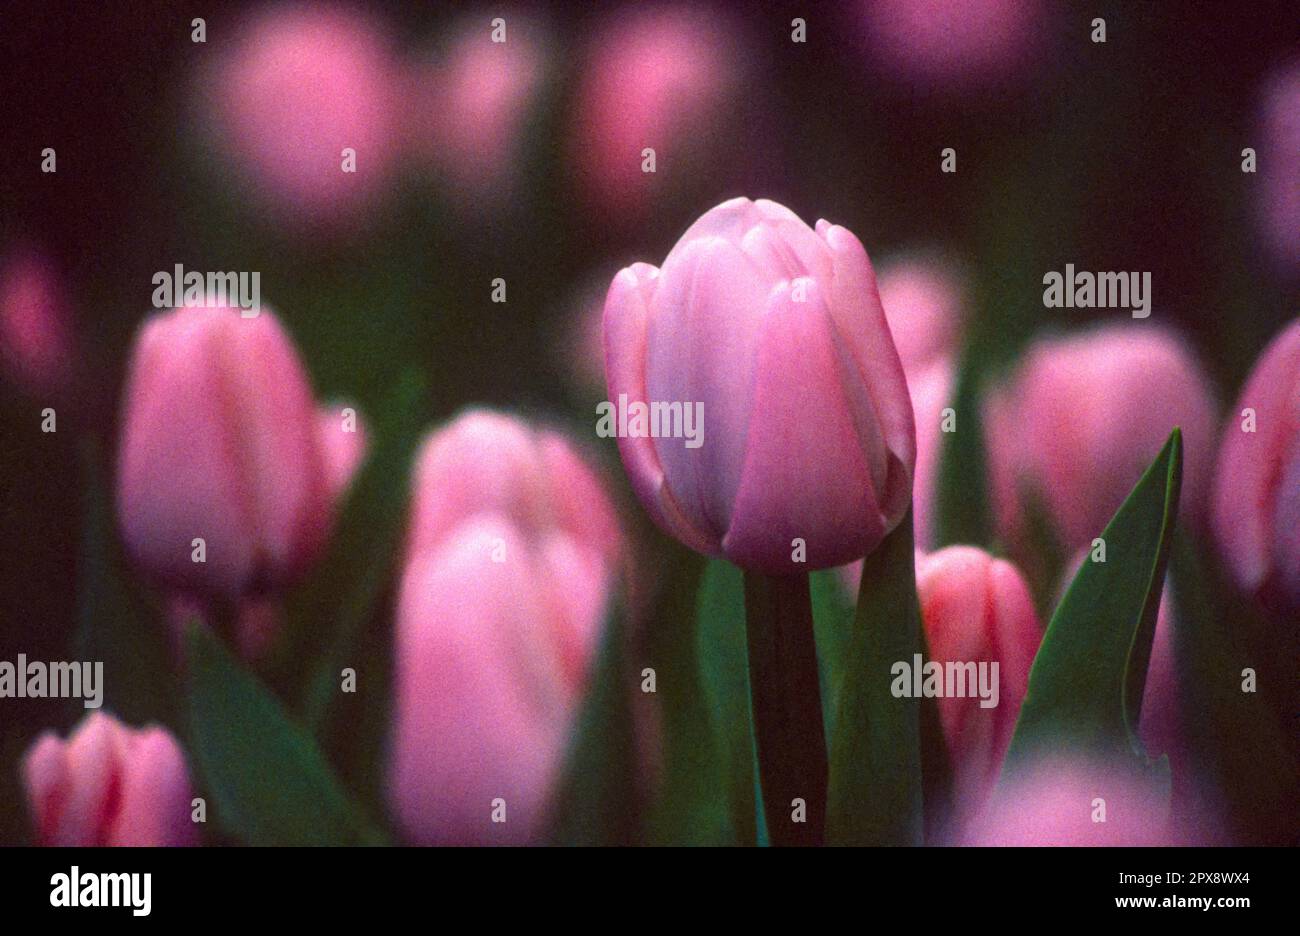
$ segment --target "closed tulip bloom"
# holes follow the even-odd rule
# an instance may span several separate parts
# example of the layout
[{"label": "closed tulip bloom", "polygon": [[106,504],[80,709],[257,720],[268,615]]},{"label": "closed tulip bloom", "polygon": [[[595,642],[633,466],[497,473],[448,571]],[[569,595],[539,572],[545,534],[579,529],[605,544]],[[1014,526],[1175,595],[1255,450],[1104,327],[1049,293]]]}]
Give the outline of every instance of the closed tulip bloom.
[{"label": "closed tulip bloom", "polygon": [[[317,412],[303,367],[274,314],[264,307],[257,318],[242,318],[238,310],[219,308],[182,308],[153,317],[141,329],[132,356],[126,390],[118,460],[118,515],[126,546],[137,563],[160,584],[203,598],[239,599],[293,582],[320,550],[331,522],[331,495],[320,441]],[[203,539],[203,562],[195,561],[195,539]]]},{"label": "closed tulip bloom", "polygon": [[941,663],[998,663],[995,706],[983,707],[974,686],[968,684],[966,697],[939,697],[939,712],[954,778],[954,820],[959,826],[982,807],[998,777],[1027,688],[1029,672],[1043,633],[1026,584],[1015,566],[973,547],[955,546],[918,558],[916,574],[929,660]]},{"label": "closed tulip bloom", "polygon": [[418,844],[523,844],[539,840],[586,685],[619,560],[619,536],[613,508],[594,474],[559,436],[533,430],[510,417],[472,411],[430,438],[419,455],[406,560],[400,583],[396,620],[394,705],[387,778],[390,807],[407,841]]},{"label": "closed tulip bloom", "polygon": [[196,844],[197,836],[191,814],[192,790],[184,755],[172,735],[158,726],[132,730],[108,714],[97,712],[89,715],[66,741],[49,731],[42,734],[28,751],[22,762],[22,778],[38,844],[53,846],[179,846]]},{"label": "closed tulip bloom", "polygon": [[0,266],[0,356],[9,375],[19,386],[34,394],[51,394],[65,387],[72,377],[72,342],[68,325],[69,309],[52,265],[44,256],[30,249],[19,249],[6,256]]},{"label": "closed tulip bloom", "polygon": [[1062,545],[1072,551],[1089,545],[1102,531],[1176,427],[1181,427],[1184,445],[1181,517],[1195,527],[1202,519],[1214,455],[1216,406],[1207,377],[1185,344],[1173,333],[1157,326],[1114,323],[1083,333],[1037,341],[1008,384],[994,390],[985,409],[987,451],[993,499],[1000,534],[1007,543],[1020,544],[1027,534],[1027,498],[1037,501]]},{"label": "closed tulip bloom", "polygon": [[1277,611],[1300,613],[1300,319],[1286,326],[1259,358],[1244,387],[1224,431],[1218,461],[1213,504],[1214,529],[1224,557],[1237,583]]},{"label": "closed tulip bloom", "polygon": [[[606,302],[604,332],[609,399],[643,406],[676,402],[702,408],[702,431],[694,448],[679,436],[620,433],[619,449],[637,495],[661,527],[690,547],[754,571],[780,576],[842,564],[870,553],[904,517],[910,504],[916,449],[911,400],[877,293],[872,266],[860,242],[845,228],[819,220],[815,231],[778,203],[737,198],[710,210],[686,231],[659,269],[641,262],[623,270],[614,278]],[[805,540],[807,563],[792,562],[792,540]]]}]

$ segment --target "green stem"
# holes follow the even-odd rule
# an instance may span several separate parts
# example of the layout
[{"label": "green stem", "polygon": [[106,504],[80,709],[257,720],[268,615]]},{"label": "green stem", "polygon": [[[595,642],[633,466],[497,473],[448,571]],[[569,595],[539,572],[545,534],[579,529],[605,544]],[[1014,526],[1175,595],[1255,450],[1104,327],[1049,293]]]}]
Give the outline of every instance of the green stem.
[{"label": "green stem", "polygon": [[[751,700],[766,825],[773,845],[821,845],[824,839],[828,762],[823,726],[808,574],[774,577],[747,571],[744,576]],[[798,821],[795,800],[803,800],[802,821]]]}]

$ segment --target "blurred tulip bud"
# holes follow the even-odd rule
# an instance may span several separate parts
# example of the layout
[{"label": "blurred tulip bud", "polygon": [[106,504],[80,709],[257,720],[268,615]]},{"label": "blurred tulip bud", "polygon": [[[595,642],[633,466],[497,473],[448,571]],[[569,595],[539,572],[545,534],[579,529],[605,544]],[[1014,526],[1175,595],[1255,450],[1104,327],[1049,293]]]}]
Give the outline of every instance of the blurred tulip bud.
[{"label": "blurred tulip bud", "polygon": [[1028,532],[1027,497],[1044,511],[1062,545],[1071,551],[1089,545],[1102,531],[1176,427],[1181,427],[1184,447],[1181,517],[1195,525],[1201,520],[1212,467],[1216,409],[1208,379],[1180,337],[1157,326],[1116,323],[1087,332],[1037,341],[1009,383],[992,392],[985,409],[987,453],[994,506],[1001,538],[1023,550]]},{"label": "blurred tulip bud", "polygon": [[409,79],[406,107],[410,123],[407,131],[413,153],[445,175],[452,190],[479,200],[497,190],[501,195],[511,191],[521,168],[527,123],[537,102],[549,65],[545,30],[529,16],[506,14],[497,18],[504,20],[504,41],[494,41],[494,28],[481,16],[473,16],[454,27],[445,52],[432,62],[416,66]]},{"label": "blurred tulip bud", "polygon": [[[767,574],[788,574],[842,564],[870,553],[905,516],[910,504],[916,445],[911,403],[902,369],[878,297],[872,267],[860,242],[846,229],[819,220],[815,232],[788,209],[771,201],[736,198],[709,211],[686,231],[659,269],[641,262],[619,272],[609,289],[604,320],[607,383],[612,403],[620,408],[678,403],[703,417],[698,438],[656,437],[618,430],[620,452],[636,493],[659,525],[691,548]],[[799,563],[791,544],[798,538],[806,543],[806,563]]]},{"label": "blurred tulip bud", "polygon": [[46,258],[30,249],[19,249],[9,253],[0,264],[0,355],[7,370],[15,382],[31,394],[53,394],[66,387],[72,376],[73,352],[68,320],[70,314],[53,267]]},{"label": "blurred tulip bud", "polygon": [[984,846],[1144,846],[1174,844],[1167,805],[1156,790],[1116,769],[1076,760],[1061,759],[1042,764],[1004,791],[999,791],[979,817],[968,828],[961,844]]},{"label": "blurred tulip bud", "polygon": [[1274,73],[1265,91],[1262,121],[1262,141],[1257,154],[1261,214],[1268,241],[1279,264],[1293,274],[1300,271],[1300,185],[1296,181],[1300,176],[1300,59],[1296,59]]},{"label": "blurred tulip bud", "polygon": [[219,308],[182,308],[153,317],[140,330],[130,363],[118,460],[118,516],[128,550],[137,563],[159,583],[200,598],[232,600],[259,595],[293,581],[319,552],[331,522],[329,479],[321,447],[318,418],[307,377],[291,343],[272,312],[264,306],[257,318],[242,318],[238,310]]},{"label": "blurred tulip bud", "polygon": [[317,413],[320,450],[323,458],[326,483],[330,496],[336,501],[336,508],[345,494],[365,457],[368,441],[364,424],[355,407],[340,405],[321,407]]},{"label": "blurred tulip bud", "polygon": [[1245,385],[1224,432],[1219,455],[1213,505],[1214,528],[1223,554],[1237,583],[1268,606],[1293,617],[1300,612],[1300,318],[1287,325],[1261,355]]},{"label": "blurred tulip bud", "polygon": [[396,619],[394,706],[388,770],[388,796],[394,816],[408,841],[419,843],[532,843],[542,833],[550,798],[562,764],[597,645],[621,555],[620,535],[612,505],[596,476],[562,438],[501,415],[474,410],[428,438],[418,459],[406,562],[401,578]]},{"label": "blurred tulip bud", "polygon": [[341,7],[288,3],[264,8],[238,29],[203,78],[205,120],[236,169],[251,183],[259,200],[273,208],[282,223],[337,227],[353,220],[384,188],[396,152],[395,68],[386,39],[378,24],[363,14]]},{"label": "blurred tulip bud", "polygon": [[736,118],[736,104],[744,85],[743,55],[737,26],[722,11],[668,7],[619,11],[594,37],[577,87],[571,157],[587,200],[608,219],[629,227],[642,219],[655,197],[664,191],[660,178],[680,185],[697,176],[709,176],[703,166],[724,160],[728,136],[719,126]]},{"label": "blurred tulip bud", "polygon": [[51,846],[179,846],[196,844],[197,835],[191,816],[192,791],[185,758],[173,735],[157,726],[133,730],[102,711],[90,714],[65,742],[48,730],[39,737],[23,758],[22,772],[28,804],[39,844]]},{"label": "blurred tulip bud", "polygon": [[984,694],[984,684],[968,676],[966,697],[943,696],[937,700],[953,776],[953,821],[959,827],[983,806],[998,777],[1027,688],[1029,672],[1043,634],[1028,589],[1016,567],[973,547],[955,546],[918,558],[916,574],[929,660],[948,665],[997,664],[997,673],[986,667],[996,683]]}]

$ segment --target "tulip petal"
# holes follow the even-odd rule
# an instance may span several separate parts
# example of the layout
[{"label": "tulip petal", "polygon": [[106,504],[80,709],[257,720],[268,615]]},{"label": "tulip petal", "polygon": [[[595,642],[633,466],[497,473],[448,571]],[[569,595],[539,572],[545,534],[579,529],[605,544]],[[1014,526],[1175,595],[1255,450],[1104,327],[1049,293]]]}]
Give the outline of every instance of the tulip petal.
[{"label": "tulip petal", "polygon": [[197,838],[195,826],[191,818],[191,787],[185,759],[174,738],[164,729],[154,727],[135,732],[124,746],[119,808],[108,834],[109,843],[116,846],[177,846],[194,844]]}]

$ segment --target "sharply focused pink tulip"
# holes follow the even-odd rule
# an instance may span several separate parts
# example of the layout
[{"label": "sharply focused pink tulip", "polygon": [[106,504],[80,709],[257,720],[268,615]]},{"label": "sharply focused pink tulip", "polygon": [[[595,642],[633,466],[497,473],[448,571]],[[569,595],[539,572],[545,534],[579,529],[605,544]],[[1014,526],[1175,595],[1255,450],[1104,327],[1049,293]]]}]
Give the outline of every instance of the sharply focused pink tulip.
[{"label": "sharply focused pink tulip", "polygon": [[68,323],[69,310],[53,267],[45,257],[29,249],[19,249],[8,254],[0,263],[0,356],[7,371],[18,385],[35,394],[50,394],[64,387],[72,377],[72,354]]},{"label": "sharply focused pink tulip", "polygon": [[192,791],[184,754],[171,734],[159,726],[134,729],[123,725],[112,716],[98,711],[88,716],[65,742],[52,731],[44,732],[27,752],[21,767],[28,805],[38,844],[56,846],[179,846],[196,844],[197,836],[191,814]]},{"label": "sharply focused pink tulip", "polygon": [[1009,382],[992,393],[985,410],[988,461],[999,534],[1007,543],[1021,544],[1026,534],[1026,499],[1036,500],[1063,545],[1072,551],[1089,545],[1103,530],[1177,425],[1183,437],[1182,519],[1196,526],[1202,520],[1214,456],[1216,406],[1207,377],[1181,338],[1161,327],[1126,323],[1103,326],[1087,332],[1038,341]]},{"label": "sharply focused pink tulip", "polygon": [[562,438],[501,415],[474,410],[430,437],[419,455],[405,567],[401,576],[396,619],[394,707],[388,770],[388,797],[399,828],[413,844],[536,842],[544,827],[549,800],[561,769],[621,559],[620,536],[613,508],[596,475]]},{"label": "sharply focused pink tulip", "polygon": [[1224,557],[1238,585],[1277,610],[1300,614],[1300,318],[1288,324],[1261,355],[1243,389],[1223,433],[1214,492],[1214,527]]},{"label": "sharply focused pink tulip", "polygon": [[964,834],[963,844],[989,846],[1147,846],[1175,843],[1168,808],[1156,790],[1116,770],[1076,760],[1061,759],[1043,764],[1005,792],[1000,791]]},{"label": "sharply focused pink tulip", "polygon": [[[253,596],[294,581],[319,551],[332,519],[330,480],[321,442],[317,412],[303,367],[274,314],[265,306],[257,317],[245,318],[235,309],[198,307],[177,309],[151,318],[140,330],[130,365],[118,459],[118,515],[126,546],[137,563],[159,583],[200,598],[236,599]],[[196,561],[195,539],[202,539],[202,562]]]},{"label": "sharply focused pink tulip", "polygon": [[1300,272],[1300,186],[1296,181],[1300,176],[1300,57],[1276,71],[1265,90],[1260,144],[1257,148],[1259,203],[1267,239],[1279,264],[1293,272]]},{"label": "sharply focused pink tulip", "polygon": [[[206,118],[217,143],[266,205],[273,207],[282,222],[334,227],[352,219],[383,190],[396,151],[395,68],[384,33],[368,16],[343,7],[289,3],[266,7],[240,26],[229,46],[221,47],[202,83]],[[345,149],[355,152],[355,171],[345,171]]]},{"label": "sharply focused pink tulip", "polygon": [[407,107],[410,123],[407,132],[414,153],[444,174],[457,190],[470,190],[479,198],[492,186],[499,184],[505,192],[520,167],[528,120],[540,94],[548,67],[545,36],[539,23],[527,16],[503,15],[505,41],[493,41],[493,20],[477,15],[460,23],[452,32],[445,52],[433,61],[417,66],[409,77]]},{"label": "sharply focused pink tulip", "polygon": [[[721,10],[704,10],[673,6],[633,10],[630,6],[615,15],[594,35],[576,92],[575,119],[571,148],[581,188],[588,200],[608,218],[621,220],[625,225],[641,218],[663,185],[678,185],[688,178],[701,159],[716,158],[727,139],[720,127],[727,123],[743,85],[743,58],[737,44],[738,29]],[[655,151],[655,172],[643,171],[644,149]]]},{"label": "sharply focused pink tulip", "polygon": [[[636,493],[658,525],[690,547],[767,574],[789,574],[843,564],[871,552],[904,517],[910,504],[916,445],[911,404],[904,376],[879,300],[870,260],[857,238],[842,227],[819,220],[815,231],[778,203],[737,198],[710,210],[686,231],[659,269],[641,262],[619,272],[609,290],[605,313],[606,374],[611,403],[630,416],[632,407],[676,403],[703,415],[697,439],[639,433],[632,418],[618,428],[620,452]],[[792,562],[795,539],[806,542],[806,563]]]},{"label": "sharply focused pink tulip", "polygon": [[939,712],[953,774],[954,820],[958,827],[983,806],[998,776],[1027,689],[1029,672],[1043,632],[1025,582],[1016,567],[973,547],[955,546],[918,558],[916,573],[927,647],[927,659],[943,663],[998,663],[995,705],[986,708],[971,684],[965,697],[938,698]]}]

